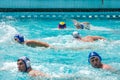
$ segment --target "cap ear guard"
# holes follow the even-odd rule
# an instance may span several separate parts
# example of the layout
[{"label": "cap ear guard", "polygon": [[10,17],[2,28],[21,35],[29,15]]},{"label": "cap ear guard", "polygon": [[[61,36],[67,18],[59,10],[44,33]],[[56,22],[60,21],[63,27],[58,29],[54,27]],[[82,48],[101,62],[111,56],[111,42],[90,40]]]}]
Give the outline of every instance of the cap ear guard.
[{"label": "cap ear guard", "polygon": [[26,65],[28,69],[30,66],[30,61],[26,61]]},{"label": "cap ear guard", "polygon": [[91,57],[97,56],[100,60],[101,62],[102,59],[100,55],[99,57],[99,54],[95,52],[91,52],[90,54],[89,52],[88,60],[89,64],[90,62]]}]

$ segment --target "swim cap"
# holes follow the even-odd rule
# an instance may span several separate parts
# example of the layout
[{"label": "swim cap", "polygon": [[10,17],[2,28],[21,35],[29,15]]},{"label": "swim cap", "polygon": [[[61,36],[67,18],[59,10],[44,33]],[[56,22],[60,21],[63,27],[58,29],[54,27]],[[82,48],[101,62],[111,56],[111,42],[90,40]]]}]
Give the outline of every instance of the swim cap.
[{"label": "swim cap", "polygon": [[28,71],[26,70],[32,66],[30,66],[30,62],[29,58],[28,58],[25,56],[21,57],[18,59],[18,61],[21,60],[24,62],[26,68],[25,72]]},{"label": "swim cap", "polygon": [[59,29],[63,29],[67,27],[66,26],[65,22],[60,22],[58,26]]},{"label": "swim cap", "polygon": [[17,33],[14,37],[14,39],[18,39],[19,41],[19,43],[24,42],[24,37],[22,35],[18,34]]},{"label": "swim cap", "polygon": [[80,36],[79,32],[75,31],[74,31],[72,35],[73,35],[74,38],[79,38]]},{"label": "swim cap", "polygon": [[99,54],[95,52],[91,52],[90,54],[89,52],[88,61],[90,64],[90,58],[94,56],[97,56],[100,60],[101,62],[102,59],[100,55],[99,57]]}]

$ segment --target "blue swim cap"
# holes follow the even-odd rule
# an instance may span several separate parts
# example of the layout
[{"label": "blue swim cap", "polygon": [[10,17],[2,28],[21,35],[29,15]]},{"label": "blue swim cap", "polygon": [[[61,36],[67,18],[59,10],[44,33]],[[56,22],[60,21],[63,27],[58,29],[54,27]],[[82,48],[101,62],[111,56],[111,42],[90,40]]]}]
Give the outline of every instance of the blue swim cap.
[{"label": "blue swim cap", "polygon": [[31,67],[29,58],[28,58],[25,56],[21,57],[18,59],[18,61],[21,60],[24,62],[26,68],[25,73],[27,70],[27,69]]},{"label": "blue swim cap", "polygon": [[100,60],[101,62],[102,59],[100,55],[99,57],[99,54],[95,52],[91,52],[90,54],[89,52],[88,61],[90,64],[90,58],[94,56],[97,56]]},{"label": "blue swim cap", "polygon": [[18,39],[19,41],[19,43],[24,42],[24,37],[22,35],[18,34],[17,33],[14,37],[14,39]]}]

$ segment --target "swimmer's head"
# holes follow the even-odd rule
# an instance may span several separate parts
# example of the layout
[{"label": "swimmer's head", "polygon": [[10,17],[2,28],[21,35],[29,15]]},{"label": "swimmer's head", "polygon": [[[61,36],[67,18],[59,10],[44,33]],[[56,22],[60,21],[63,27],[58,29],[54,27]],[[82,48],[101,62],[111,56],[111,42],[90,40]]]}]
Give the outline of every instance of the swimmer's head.
[{"label": "swimmer's head", "polygon": [[59,29],[63,29],[66,28],[66,23],[64,22],[60,22],[58,26]]},{"label": "swimmer's head", "polygon": [[17,34],[14,36],[14,40],[16,40],[20,43],[24,42],[24,37],[22,35],[18,34]]},{"label": "swimmer's head", "polygon": [[88,61],[90,64],[90,59],[93,57],[98,57],[101,62],[102,59],[100,55],[99,57],[99,54],[95,52],[91,52],[90,54],[89,52]]},{"label": "swimmer's head", "polygon": [[82,36],[80,36],[79,32],[75,31],[72,33],[72,34],[74,38],[80,38]]},{"label": "swimmer's head", "polygon": [[21,57],[17,60],[18,70],[22,72],[27,72],[27,70],[31,67],[29,58],[25,57],[27,56],[22,56],[24,57]]}]

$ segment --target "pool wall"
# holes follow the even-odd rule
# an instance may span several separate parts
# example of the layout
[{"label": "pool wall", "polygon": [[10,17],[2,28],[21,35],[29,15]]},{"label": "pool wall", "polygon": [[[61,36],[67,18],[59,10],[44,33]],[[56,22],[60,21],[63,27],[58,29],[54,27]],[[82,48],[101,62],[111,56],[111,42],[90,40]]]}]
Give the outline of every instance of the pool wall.
[{"label": "pool wall", "polygon": [[103,11],[105,10],[110,11],[108,10],[116,11],[120,11],[120,0],[21,0],[23,1],[19,0],[0,0],[0,9],[1,13],[3,11],[38,11],[42,12],[49,11],[47,12],[52,11],[52,12],[55,11],[62,11],[60,12],[65,11],[87,11],[85,10],[90,11],[99,11],[103,10]]},{"label": "pool wall", "polygon": [[120,8],[120,0],[0,0],[0,8]]}]

